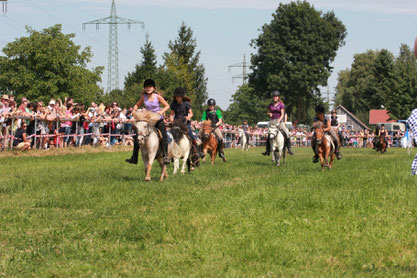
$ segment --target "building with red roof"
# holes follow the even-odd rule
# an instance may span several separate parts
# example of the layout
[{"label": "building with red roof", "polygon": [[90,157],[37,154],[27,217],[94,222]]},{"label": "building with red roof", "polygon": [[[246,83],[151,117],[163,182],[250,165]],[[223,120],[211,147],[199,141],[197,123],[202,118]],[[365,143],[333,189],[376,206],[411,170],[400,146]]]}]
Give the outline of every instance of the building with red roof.
[{"label": "building with red roof", "polygon": [[391,119],[389,115],[387,110],[379,109],[380,110],[372,109],[369,113],[369,124],[386,123],[396,122],[396,121]]}]

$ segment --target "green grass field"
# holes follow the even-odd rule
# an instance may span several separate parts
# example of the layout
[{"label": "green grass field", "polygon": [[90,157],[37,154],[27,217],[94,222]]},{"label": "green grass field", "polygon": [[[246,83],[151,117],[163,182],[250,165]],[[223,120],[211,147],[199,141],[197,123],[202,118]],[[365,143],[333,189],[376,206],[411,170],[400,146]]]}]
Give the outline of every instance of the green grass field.
[{"label": "green grass field", "polygon": [[143,165],[129,165],[123,161],[131,154],[127,152],[106,152],[37,157],[0,157],[0,276],[13,277],[117,277],[319,277],[362,276],[391,277],[396,276],[415,277],[417,272],[417,181],[410,174],[410,165],[415,155],[408,156],[406,150],[391,149],[385,154],[376,153],[369,149],[343,149],[344,159],[335,162],[333,170],[322,172],[319,165],[311,163],[312,150],[305,148],[294,149],[296,154],[288,158],[285,165],[279,168],[274,166],[268,158],[262,156],[260,148],[244,153],[238,150],[226,150],[227,164],[217,160],[215,165],[204,164],[193,173],[173,176],[171,163],[167,182],[159,183],[159,166],[155,163],[151,183],[145,183]]}]

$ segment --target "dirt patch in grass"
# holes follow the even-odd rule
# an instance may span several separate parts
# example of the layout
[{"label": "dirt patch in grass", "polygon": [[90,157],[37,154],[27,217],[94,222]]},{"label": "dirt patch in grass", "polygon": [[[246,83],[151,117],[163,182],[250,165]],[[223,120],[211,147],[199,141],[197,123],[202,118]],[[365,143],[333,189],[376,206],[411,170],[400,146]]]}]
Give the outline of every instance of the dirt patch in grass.
[{"label": "dirt patch in grass", "polygon": [[17,151],[6,151],[0,152],[0,158],[15,157],[35,157],[54,156],[76,154],[88,154],[92,153],[113,152],[125,152],[133,150],[131,146],[113,146],[110,148],[99,146],[101,147],[82,146],[84,147],[72,147],[56,149],[40,150],[37,149],[23,152]]}]

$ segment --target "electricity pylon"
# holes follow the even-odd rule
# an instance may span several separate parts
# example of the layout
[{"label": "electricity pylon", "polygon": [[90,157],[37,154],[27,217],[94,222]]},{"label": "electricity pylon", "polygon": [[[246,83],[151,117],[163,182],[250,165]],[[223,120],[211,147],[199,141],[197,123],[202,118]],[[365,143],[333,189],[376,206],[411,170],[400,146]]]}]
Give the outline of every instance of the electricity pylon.
[{"label": "electricity pylon", "polygon": [[85,31],[85,25],[90,24],[95,24],[98,31],[100,25],[105,24],[109,24],[109,38],[108,61],[108,82],[106,92],[108,93],[113,90],[119,88],[119,80],[118,57],[118,24],[127,24],[129,30],[132,24],[141,24],[144,30],[144,22],[123,18],[117,16],[116,11],[115,1],[112,0],[111,15],[108,17],[91,21],[89,22],[83,23],[83,28]]},{"label": "electricity pylon", "polygon": [[245,55],[244,53],[243,61],[244,62],[228,66],[229,73],[232,67],[237,67],[242,68],[243,71],[242,74],[237,75],[232,77],[232,81],[233,83],[234,79],[242,79],[243,81],[244,82],[241,84],[246,84],[248,79],[247,70],[248,64],[247,66]]},{"label": "electricity pylon", "polygon": [[0,1],[2,4],[2,11],[5,15],[7,12],[7,0],[0,0]]}]

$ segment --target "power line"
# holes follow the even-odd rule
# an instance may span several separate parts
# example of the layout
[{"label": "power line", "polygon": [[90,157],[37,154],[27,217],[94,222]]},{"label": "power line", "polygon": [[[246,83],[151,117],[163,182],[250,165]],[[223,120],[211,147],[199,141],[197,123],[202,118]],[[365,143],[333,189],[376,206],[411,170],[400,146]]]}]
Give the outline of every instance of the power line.
[{"label": "power line", "polygon": [[[17,28],[16,26],[12,25],[9,23],[5,21],[2,22],[5,23],[7,25],[20,32],[22,32],[22,29],[18,29],[21,27]],[[3,17],[7,18],[9,17],[5,16]],[[23,30],[23,32],[26,32],[26,30]]]},{"label": "power line", "polygon": [[[50,13],[44,9],[33,3],[28,0],[24,0],[35,8],[40,10],[41,11],[51,17],[63,24],[70,27],[73,30],[79,34],[80,34],[86,37],[95,42],[101,47],[103,47],[103,50],[107,49],[106,48],[106,43],[104,43],[98,40],[91,36],[86,34],[79,29],[64,21]],[[135,60],[131,56],[122,51],[120,53],[127,57],[130,60]]]},{"label": "power line", "polygon": [[238,75],[232,77],[232,81],[233,83],[234,79],[241,79],[243,80],[242,84],[246,84],[248,77],[247,72],[247,68],[248,66],[246,62],[245,53],[243,57],[243,62],[228,66],[229,73],[232,67],[237,67],[242,68],[242,74]]},{"label": "power line", "polygon": [[119,88],[119,70],[118,66],[119,62],[118,53],[118,25],[122,24],[126,24],[129,30],[132,24],[141,24],[144,30],[144,23],[139,21],[124,18],[117,16],[116,11],[115,1],[112,0],[111,13],[109,17],[99,19],[84,23],[83,24],[84,31],[86,25],[95,25],[98,31],[100,25],[109,25],[109,38],[108,61],[108,80],[107,91],[108,93],[113,90]]}]

